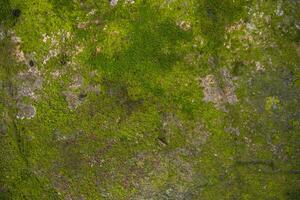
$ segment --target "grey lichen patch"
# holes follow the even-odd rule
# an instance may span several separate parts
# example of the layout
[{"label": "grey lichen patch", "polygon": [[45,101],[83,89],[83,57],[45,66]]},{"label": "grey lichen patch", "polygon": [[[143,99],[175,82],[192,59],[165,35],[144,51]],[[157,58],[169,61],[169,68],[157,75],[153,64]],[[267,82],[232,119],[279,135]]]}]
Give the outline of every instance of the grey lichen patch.
[{"label": "grey lichen patch", "polygon": [[72,37],[72,35],[68,32],[64,30],[61,30],[56,33],[50,34],[45,34],[47,33],[42,34],[42,41],[49,50],[46,55],[45,54],[42,60],[43,65],[44,64],[47,64],[51,59],[57,57],[63,51],[62,49],[64,45],[66,45],[67,40],[71,39]]},{"label": "grey lichen patch", "polygon": [[185,21],[181,20],[183,21],[179,21],[176,23],[179,28],[180,26],[180,30],[181,29],[184,31],[189,31],[191,28],[191,23],[189,21]]},{"label": "grey lichen patch", "polygon": [[72,110],[76,109],[82,102],[82,99],[77,94],[70,91],[65,92],[63,93],[65,97],[68,104],[69,109]]},{"label": "grey lichen patch", "polygon": [[36,114],[36,109],[33,105],[20,103],[16,106],[18,107],[18,112],[16,117],[19,119],[32,119]]},{"label": "grey lichen patch", "polygon": [[100,25],[101,23],[102,22],[98,19],[94,19],[96,20],[91,20],[80,22],[77,24],[77,28],[79,29],[88,30],[86,29],[91,28],[91,26],[96,25]]},{"label": "grey lichen patch", "polygon": [[69,86],[70,89],[73,90],[80,89],[83,85],[84,80],[82,76],[78,74],[74,76],[73,76],[71,84]]},{"label": "grey lichen patch", "polygon": [[[13,77],[13,81],[15,85],[16,91],[14,97],[17,103],[17,108],[18,112],[16,116],[19,119],[31,119],[35,117],[36,113],[36,108],[32,104],[32,102],[37,102],[39,98],[39,93],[43,87],[43,77],[42,73],[35,65],[32,55],[28,55],[26,59],[22,51],[20,51],[21,59],[19,56],[19,62],[23,62],[23,64],[27,64],[27,68],[21,71],[14,76]],[[16,48],[19,49],[20,47],[20,39],[16,36],[12,36],[15,43],[18,47]],[[15,58],[18,60],[18,57]]]},{"label": "grey lichen patch", "polygon": [[110,5],[113,7],[117,5],[118,1],[119,0],[110,0]]},{"label": "grey lichen patch", "polygon": [[203,88],[204,98],[202,99],[206,102],[210,102],[214,103],[216,107],[222,110],[226,109],[225,108],[224,106],[228,103],[229,104],[234,104],[238,102],[238,101],[237,97],[235,93],[235,89],[234,85],[232,81],[232,78],[228,71],[224,69],[221,73],[222,77],[222,82],[218,80],[217,79],[214,75],[208,75],[205,77],[201,79],[201,85]]},{"label": "grey lichen patch", "polygon": [[15,98],[17,102],[17,106],[18,110],[17,118],[22,119],[31,119],[35,116],[36,112],[36,108],[29,102],[36,101],[37,101],[39,97],[38,92],[42,90],[43,84],[43,80],[42,73],[35,67],[28,67],[27,71],[22,71],[17,74],[15,78],[17,92]]},{"label": "grey lichen patch", "polygon": [[224,90],[224,96],[229,104],[234,104],[238,102],[237,95],[236,97],[235,91],[235,87],[233,83],[231,74],[225,69],[224,68],[221,72],[224,82],[224,87],[223,92]]},{"label": "grey lichen patch", "polygon": [[18,83],[17,84],[17,100],[21,101],[23,97],[29,97],[34,100],[37,100],[38,96],[37,98],[36,92],[37,92],[42,89],[43,80],[42,75],[42,73],[35,67],[30,67],[27,71],[19,73],[16,78]]},{"label": "grey lichen patch", "polygon": [[86,84],[83,77],[79,74],[75,74],[72,78],[70,83],[68,87],[67,86],[67,91],[64,91],[63,94],[65,96],[65,100],[67,101],[69,109],[71,110],[75,110],[78,106],[80,106],[87,96],[87,95],[91,93],[98,94],[100,93],[100,85]]},{"label": "grey lichen patch", "polygon": [[67,88],[67,91],[64,91],[63,94],[68,104],[69,109],[72,110],[76,109],[82,102],[84,97],[80,97],[83,96],[79,94],[81,90],[83,90],[84,79],[83,78],[80,74],[77,74],[73,76],[69,85]]},{"label": "grey lichen patch", "polygon": [[205,89],[203,90],[204,94],[204,99],[202,99],[206,102],[213,102],[217,106],[219,107],[223,102],[223,92],[221,88],[219,87],[216,79],[214,75],[207,75],[207,76],[201,79],[201,86]]},{"label": "grey lichen patch", "polygon": [[11,41],[14,46],[14,48],[13,53],[15,57],[17,62],[21,63],[26,61],[25,55],[23,51],[21,49],[21,42],[22,42],[20,37],[16,36],[17,35],[13,32],[11,32]]},{"label": "grey lichen patch", "polygon": [[50,72],[51,78],[56,79],[63,77],[61,76],[65,74],[65,71],[58,69],[57,70],[53,70],[55,71]]}]

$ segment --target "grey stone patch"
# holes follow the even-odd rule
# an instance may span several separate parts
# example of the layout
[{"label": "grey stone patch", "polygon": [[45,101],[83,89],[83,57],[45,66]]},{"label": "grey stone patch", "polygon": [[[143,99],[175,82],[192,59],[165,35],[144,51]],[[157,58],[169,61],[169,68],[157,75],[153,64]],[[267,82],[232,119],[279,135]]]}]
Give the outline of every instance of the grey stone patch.
[{"label": "grey stone patch", "polygon": [[[69,109],[72,110],[76,109],[81,103],[82,103],[83,99],[86,95],[83,96],[79,94],[78,90],[83,90],[83,85],[84,81],[83,77],[79,74],[77,74],[73,76],[70,84],[68,87],[68,90],[64,92],[63,93],[68,104]],[[85,92],[84,93],[85,95]]]},{"label": "grey stone patch", "polygon": [[18,111],[17,116],[15,116],[19,119],[32,119],[36,114],[36,109],[33,105],[20,103],[17,105]]},{"label": "grey stone patch", "polygon": [[26,54],[26,56],[21,47],[22,41],[22,39],[16,35],[14,31],[7,31],[7,36],[10,36],[11,41],[13,49],[12,53],[18,63],[21,63],[27,65],[28,67],[32,67],[34,66],[34,62],[33,62],[35,54],[35,52],[28,54]]},{"label": "grey stone patch", "polygon": [[63,94],[64,95],[67,102],[70,110],[74,110],[79,106],[80,106],[85,99],[88,95],[88,94],[93,93],[97,95],[100,94],[101,90],[100,89],[100,85],[96,84],[85,84],[84,77],[79,74],[75,74],[71,80],[71,82],[67,88],[67,91],[64,91]]},{"label": "grey stone patch", "polygon": [[65,72],[61,70],[55,70],[51,72],[50,73],[53,79],[57,79],[61,77],[63,75],[64,75]]},{"label": "grey stone patch", "polygon": [[40,71],[35,67],[29,67],[28,71],[22,72],[19,73],[16,78],[18,83],[17,86],[17,100],[21,101],[23,97],[29,97],[34,100],[37,100],[38,98],[36,94],[36,92],[42,89],[43,81],[42,75]]},{"label": "grey stone patch", "polygon": [[12,54],[13,54],[16,59],[17,62],[20,63],[26,64],[29,67],[33,67],[34,63],[33,60],[35,53],[35,52],[25,55],[21,48],[22,40],[20,37],[18,37],[14,31],[7,31],[7,36],[11,36],[10,37],[13,48]]},{"label": "grey stone patch", "polygon": [[118,1],[119,0],[110,0],[110,5],[113,7],[117,5]]},{"label": "grey stone patch", "polygon": [[263,64],[260,63],[262,62],[256,61],[255,64],[256,67],[256,71],[263,71],[261,72],[265,71],[265,68]]},{"label": "grey stone patch", "polygon": [[212,102],[218,106],[223,102],[223,92],[220,87],[219,87],[216,79],[214,75],[207,75],[207,76],[201,79],[201,85],[203,88],[204,96],[203,100],[206,102]]},{"label": "grey stone patch", "polygon": [[[201,85],[203,89],[204,96],[203,100],[206,102],[210,102],[214,103],[215,107],[221,109],[221,110],[225,110],[225,106],[227,103],[230,104],[236,104],[238,101],[237,97],[235,93],[235,88],[230,73],[225,69],[221,70],[222,80],[218,80],[214,75],[209,75],[199,80],[201,80]],[[221,85],[222,82],[222,87]]]},{"label": "grey stone patch", "polygon": [[46,64],[50,59],[55,57],[59,55],[60,51],[61,50],[56,49],[52,49],[48,51],[50,52],[45,56],[43,60],[43,64]]},{"label": "grey stone patch", "polygon": [[72,110],[76,109],[82,102],[82,100],[76,93],[69,91],[65,92],[63,94],[65,97],[68,104],[69,109]]},{"label": "grey stone patch", "polygon": [[48,63],[49,60],[58,56],[62,53],[64,53],[62,47],[65,43],[68,40],[72,38],[72,35],[68,32],[64,30],[61,30],[57,32],[49,35],[46,33],[44,33],[40,36],[42,36],[42,42],[46,44],[45,45],[49,46],[49,50],[46,55],[43,56],[42,62],[44,65]]},{"label": "grey stone patch", "polygon": [[223,69],[221,73],[224,79],[224,94],[228,103],[231,104],[236,104],[238,101],[237,97],[235,93],[235,87],[232,80],[232,76],[230,74],[228,70],[224,69]]},{"label": "grey stone patch", "polygon": [[17,88],[16,97],[18,111],[17,118],[22,119],[31,119],[35,116],[36,112],[36,108],[32,105],[29,103],[24,103],[24,98],[26,98],[30,100],[31,101],[36,101],[38,100],[38,96],[37,92],[41,90],[43,85],[43,80],[42,73],[35,67],[28,67],[28,69],[29,70],[18,73],[15,78],[16,78],[16,90]]},{"label": "grey stone patch", "polygon": [[17,62],[22,63],[22,62],[26,63],[26,60],[24,52],[21,49],[21,44],[22,42],[20,37],[16,36],[17,35],[13,32],[11,32],[11,41],[14,46],[14,48],[13,53],[15,57]]},{"label": "grey stone patch", "polygon": [[20,37],[16,36],[17,35],[13,32],[11,32],[11,36],[12,34],[11,38],[11,42],[15,44],[20,44],[22,42]]},{"label": "grey stone patch", "polygon": [[20,99],[23,97],[30,97],[35,99],[36,98],[35,94],[33,90],[29,85],[23,84],[19,86],[18,85],[17,98]]},{"label": "grey stone patch", "polygon": [[34,53],[29,54],[25,56],[24,52],[21,49],[21,45],[22,41],[21,38],[16,35],[14,31],[8,31],[7,34],[10,38],[13,46],[13,50],[12,52],[15,57],[17,62],[25,64],[28,67],[26,71],[19,72],[15,77],[16,89],[17,89],[15,99],[16,97],[18,112],[16,116],[19,119],[31,119],[35,116],[36,112],[36,108],[32,104],[28,103],[24,103],[24,97],[29,98],[29,100],[37,100],[38,98],[36,92],[42,88],[43,79],[40,71],[35,67],[34,58]]}]

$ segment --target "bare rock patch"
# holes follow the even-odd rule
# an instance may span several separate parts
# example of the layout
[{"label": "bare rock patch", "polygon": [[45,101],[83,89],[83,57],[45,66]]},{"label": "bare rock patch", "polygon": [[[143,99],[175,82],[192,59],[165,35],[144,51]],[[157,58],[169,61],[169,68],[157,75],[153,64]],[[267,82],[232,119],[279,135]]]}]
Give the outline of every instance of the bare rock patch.
[{"label": "bare rock patch", "polygon": [[237,95],[236,97],[235,91],[235,87],[233,83],[230,73],[226,70],[225,69],[221,71],[221,74],[222,80],[218,80],[214,75],[208,75],[205,77],[200,79],[201,81],[201,86],[203,89],[204,96],[203,100],[206,102],[212,102],[215,106],[217,108],[224,110],[226,104],[234,104],[238,102]]},{"label": "bare rock patch", "polygon": [[20,103],[20,104],[17,105],[18,109],[18,111],[17,118],[20,119],[29,119],[33,118],[36,114],[36,109],[33,105]]},{"label": "bare rock patch", "polygon": [[[23,71],[17,74],[16,79],[16,90],[17,88],[16,98],[18,111],[17,118],[22,119],[31,119],[35,116],[36,112],[36,108],[32,105],[32,102],[37,101],[39,97],[38,93],[42,88],[43,84],[43,80],[42,73],[35,67],[29,67],[27,71]],[[25,99],[29,100],[29,103],[27,100],[25,104]]]}]

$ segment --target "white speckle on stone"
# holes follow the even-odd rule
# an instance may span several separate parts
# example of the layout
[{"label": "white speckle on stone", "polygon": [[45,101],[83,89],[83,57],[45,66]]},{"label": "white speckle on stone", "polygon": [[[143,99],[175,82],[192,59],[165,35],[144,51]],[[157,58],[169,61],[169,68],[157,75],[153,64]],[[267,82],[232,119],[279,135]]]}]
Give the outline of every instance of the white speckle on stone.
[{"label": "white speckle on stone", "polygon": [[52,58],[57,56],[59,52],[57,49],[51,49],[48,54],[48,55],[44,57],[43,64],[45,64]]},{"label": "white speckle on stone", "polygon": [[118,1],[119,0],[110,0],[110,5],[113,7],[117,5]]},{"label": "white speckle on stone", "polygon": [[249,31],[254,31],[256,28],[255,24],[251,23],[247,23],[246,26]]},{"label": "white speckle on stone", "polygon": [[255,62],[256,67],[256,71],[265,71],[265,67],[259,62],[257,62],[259,61]]},{"label": "white speckle on stone", "polygon": [[275,12],[277,16],[281,16],[285,13],[284,12],[282,9],[282,2],[279,2],[279,3]]},{"label": "white speckle on stone", "polygon": [[130,3],[128,4],[134,4],[135,2],[135,0],[126,0],[125,3],[126,4]]},{"label": "white speckle on stone", "polygon": [[16,56],[18,62],[24,62],[26,60],[25,57],[24,53],[21,49],[20,51],[20,46],[16,46],[15,52],[15,56]]},{"label": "white speckle on stone", "polygon": [[0,27],[0,41],[4,39],[5,37],[5,33],[1,26]]},{"label": "white speckle on stone", "polygon": [[81,53],[82,51],[83,53],[84,48],[85,47],[76,45],[75,47],[75,51],[76,50],[74,54],[75,56]]},{"label": "white speckle on stone", "polygon": [[177,26],[179,26],[183,31],[187,31],[191,29],[191,23],[187,21],[179,21],[177,22]]},{"label": "white speckle on stone", "polygon": [[96,9],[92,9],[87,15],[87,16],[91,16],[95,14],[96,13]]},{"label": "white speckle on stone", "polygon": [[60,78],[62,74],[63,73],[59,70],[54,70],[56,71],[51,72],[51,76],[55,79]]},{"label": "white speckle on stone", "polygon": [[12,34],[11,39],[12,43],[15,45],[14,50],[14,52],[13,52],[16,58],[17,62],[22,63],[20,62],[25,62],[26,60],[24,53],[21,49],[21,45],[20,45],[22,41],[21,42],[21,38],[16,36],[14,32],[10,33]]},{"label": "white speckle on stone", "polygon": [[49,40],[47,39],[51,39],[50,38],[45,32],[43,35],[42,33],[43,40],[41,40],[45,43]]}]

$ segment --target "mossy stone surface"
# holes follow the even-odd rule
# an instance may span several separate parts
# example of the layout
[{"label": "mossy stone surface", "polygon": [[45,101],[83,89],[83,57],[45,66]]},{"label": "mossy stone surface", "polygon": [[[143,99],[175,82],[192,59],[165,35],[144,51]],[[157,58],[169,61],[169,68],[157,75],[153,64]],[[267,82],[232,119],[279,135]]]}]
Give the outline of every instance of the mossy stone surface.
[{"label": "mossy stone surface", "polygon": [[[122,0],[111,2],[107,0],[64,1],[52,0],[0,0],[0,199],[22,200],[26,199],[123,200],[190,200],[241,199],[245,200],[260,199],[293,200],[299,197],[300,77],[300,48],[299,37],[300,6],[299,1],[265,0]],[[27,116],[25,108],[32,110]]]}]

